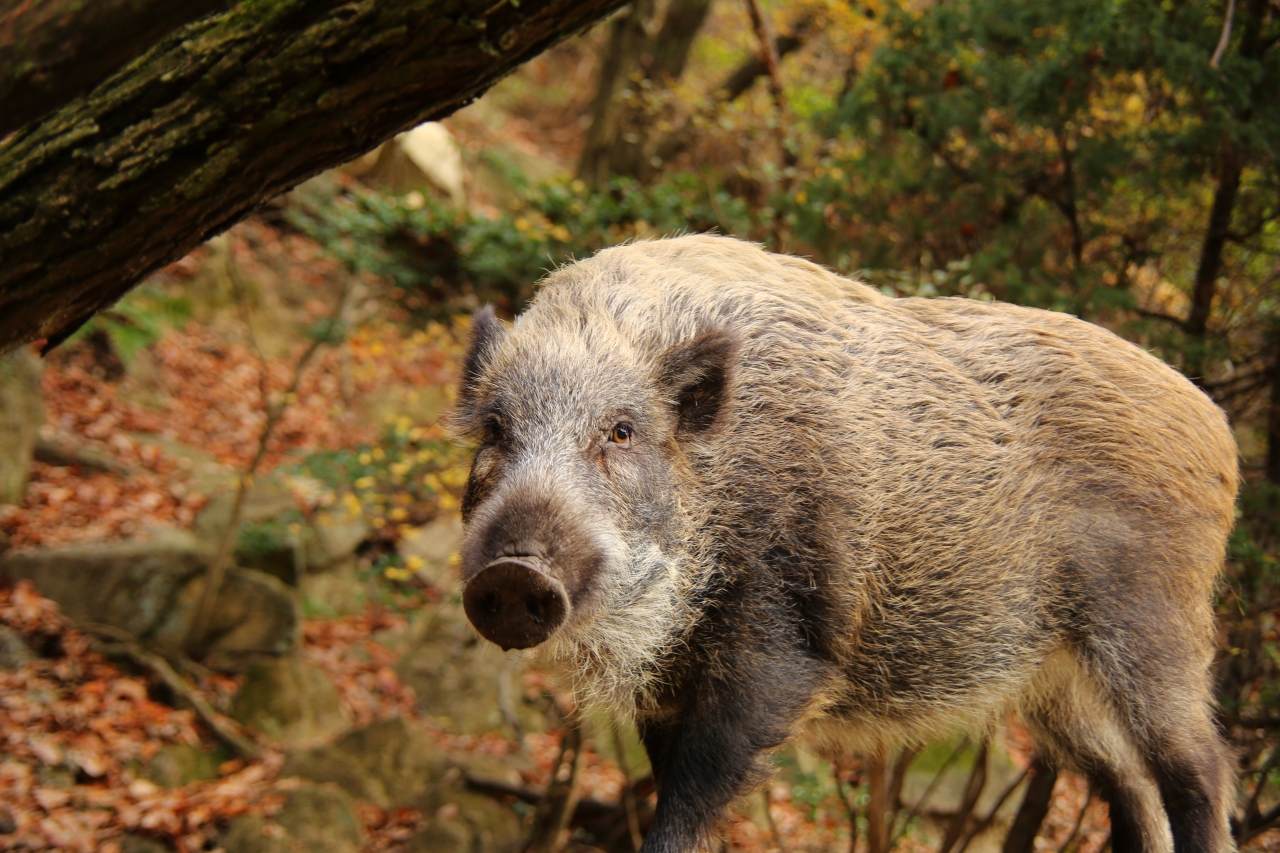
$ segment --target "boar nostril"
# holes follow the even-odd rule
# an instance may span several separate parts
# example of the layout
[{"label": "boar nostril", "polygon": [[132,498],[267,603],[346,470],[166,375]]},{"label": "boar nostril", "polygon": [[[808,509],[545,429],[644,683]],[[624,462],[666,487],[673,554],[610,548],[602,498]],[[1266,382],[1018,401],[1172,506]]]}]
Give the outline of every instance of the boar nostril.
[{"label": "boar nostril", "polygon": [[570,608],[569,599],[561,582],[527,559],[504,557],[490,563],[469,581],[463,593],[464,611],[480,634],[505,649],[532,647],[545,641],[564,623]]}]

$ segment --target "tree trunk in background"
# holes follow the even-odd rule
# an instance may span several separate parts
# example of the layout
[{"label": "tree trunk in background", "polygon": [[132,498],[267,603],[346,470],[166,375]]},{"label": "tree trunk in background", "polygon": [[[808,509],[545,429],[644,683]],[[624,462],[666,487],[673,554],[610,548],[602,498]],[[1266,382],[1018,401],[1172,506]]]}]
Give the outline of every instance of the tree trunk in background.
[{"label": "tree trunk in background", "polygon": [[1265,475],[1267,480],[1280,487],[1280,328],[1273,328],[1271,344],[1273,352],[1273,359],[1270,378],[1271,382],[1267,413],[1267,453],[1265,465]]},{"label": "tree trunk in background", "polygon": [[1035,839],[1049,809],[1057,774],[1041,757],[1037,756],[1033,761],[1030,778],[1021,804],[1003,844],[1002,853],[1033,853]]},{"label": "tree trunk in background", "polygon": [[[188,0],[179,4],[166,0],[44,0],[0,0],[0,101],[5,107],[0,116],[0,137],[48,113],[89,90],[171,30],[231,4],[231,0]],[[110,34],[110,42],[103,39],[103,34]]]},{"label": "tree trunk in background", "polygon": [[[768,74],[768,69],[763,59],[757,54],[746,60],[713,90],[713,105],[732,102],[750,90],[757,80]],[[693,116],[689,116],[674,130],[666,135],[655,145],[653,158],[661,162],[671,159],[687,148],[696,136],[697,128]],[[803,47],[809,34],[810,20],[806,18],[798,22],[793,33],[778,38],[776,44],[779,59]]]},{"label": "tree trunk in background", "polygon": [[[1207,366],[1208,325],[1212,312],[1217,280],[1222,271],[1224,251],[1230,235],[1231,222],[1240,186],[1241,176],[1248,152],[1242,151],[1236,139],[1228,135],[1222,142],[1219,151],[1215,191],[1194,283],[1189,314],[1185,328],[1192,341],[1186,357],[1185,372],[1194,382],[1201,383]],[[1265,48],[1262,38],[1262,28],[1267,0],[1249,0],[1243,11],[1243,22],[1239,53],[1241,57],[1252,62],[1260,62]],[[1238,119],[1241,125],[1249,124],[1253,109],[1245,107]],[[1250,104],[1266,96],[1255,83]]]},{"label": "tree trunk in background", "polygon": [[1205,367],[1208,325],[1232,216],[1239,188],[1242,166],[1241,158],[1234,144],[1228,140],[1223,142],[1219,157],[1217,184],[1195,279],[1186,331],[1193,340],[1186,359],[1186,373],[1193,381],[1202,382]]},{"label": "tree trunk in background", "polygon": [[[645,180],[654,173],[650,132],[665,110],[665,105],[646,96],[646,90],[670,88],[682,75],[694,41],[710,10],[711,0],[671,0],[660,27],[655,32],[652,24],[654,0],[635,0],[631,11],[635,19],[625,30],[622,18],[606,46],[585,150],[578,171],[579,177],[593,186],[600,186],[612,175],[623,175]],[[621,94],[637,75],[640,87],[637,97],[624,99]]]},{"label": "tree trunk in background", "polygon": [[275,196],[327,168],[349,161],[399,132],[467,105],[520,63],[615,10],[622,0],[523,0],[518,4],[488,0],[343,0],[248,1],[176,28],[98,87],[0,142],[0,351],[43,337],[55,344],[151,272],[180,257]]},{"label": "tree trunk in background", "polygon": [[629,80],[639,71],[642,53],[650,37],[649,33],[655,8],[655,0],[634,0],[626,11],[615,19],[603,51],[598,84],[591,108],[591,120],[577,172],[579,178],[592,187],[600,187],[613,172],[612,163],[613,153],[619,141],[624,105],[622,93]]},{"label": "tree trunk in background", "polygon": [[710,10],[710,0],[672,0],[663,19],[661,29],[650,39],[641,61],[641,95],[624,105],[619,140],[611,155],[610,171],[615,174],[633,177],[643,181],[650,180],[658,168],[653,161],[652,132],[659,123],[670,117],[671,107],[660,97],[648,97],[651,92],[669,90],[682,76],[694,41]]}]

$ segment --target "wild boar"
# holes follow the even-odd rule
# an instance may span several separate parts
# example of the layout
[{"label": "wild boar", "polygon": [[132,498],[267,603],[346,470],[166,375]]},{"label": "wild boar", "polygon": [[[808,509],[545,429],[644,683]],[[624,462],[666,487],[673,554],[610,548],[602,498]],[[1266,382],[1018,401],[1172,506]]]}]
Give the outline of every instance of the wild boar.
[{"label": "wild boar", "polygon": [[586,701],[603,701],[634,716],[652,763],[660,797],[644,853],[681,853],[707,844],[727,803],[766,777],[770,752],[796,737],[824,752],[870,752],[960,729],[984,731],[1016,709],[1053,762],[1085,772],[1110,803],[1115,851],[1229,850],[1228,810],[1233,788],[1227,751],[1211,717],[1212,594],[1233,517],[1238,455],[1223,412],[1171,367],[1103,329],[1063,314],[963,299],[892,298],[812,264],[727,238],[691,236],[616,247],[552,273],[510,329],[486,309],[476,316],[453,421],[478,446],[464,498],[463,606],[479,633],[506,649],[544,646]]}]

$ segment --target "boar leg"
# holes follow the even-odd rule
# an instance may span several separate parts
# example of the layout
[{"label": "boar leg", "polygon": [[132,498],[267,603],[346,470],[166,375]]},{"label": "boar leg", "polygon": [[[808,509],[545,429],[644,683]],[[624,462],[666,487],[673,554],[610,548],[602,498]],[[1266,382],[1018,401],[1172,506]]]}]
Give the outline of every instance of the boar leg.
[{"label": "boar leg", "polygon": [[1208,689],[1202,670],[1186,663],[1199,657],[1191,643],[1179,644],[1166,627],[1165,647],[1179,651],[1181,666],[1165,655],[1147,653],[1132,660],[1117,656],[1108,662],[1121,671],[1111,673],[1112,702],[1130,726],[1130,736],[1138,746],[1160,791],[1173,838],[1175,853],[1220,853],[1234,849],[1229,827],[1230,799],[1235,792],[1228,752],[1209,713]]},{"label": "boar leg", "polygon": [[1138,745],[1105,692],[1070,652],[1063,650],[1049,657],[1034,682],[1031,702],[1023,708],[1023,715],[1039,747],[1047,753],[1054,765],[1072,768],[1084,774],[1109,806],[1113,850],[1117,853],[1167,853],[1173,846],[1156,782],[1152,779]]},{"label": "boar leg", "polygon": [[1199,720],[1189,721],[1186,730],[1160,732],[1154,738],[1149,753],[1171,825],[1176,853],[1219,853],[1234,849],[1229,826],[1230,797],[1234,791],[1226,750],[1206,709],[1202,705],[1197,708]]},{"label": "boar leg", "polygon": [[[756,659],[752,664],[716,668],[735,677],[733,683],[717,678],[690,679],[679,710],[662,719],[642,720],[638,729],[652,764],[659,797],[652,827],[641,853],[687,853],[707,847],[713,830],[734,798],[768,777],[767,756],[787,739],[818,681],[811,661],[795,661],[789,667],[775,658],[773,667]],[[760,657],[770,657],[757,648]]]}]

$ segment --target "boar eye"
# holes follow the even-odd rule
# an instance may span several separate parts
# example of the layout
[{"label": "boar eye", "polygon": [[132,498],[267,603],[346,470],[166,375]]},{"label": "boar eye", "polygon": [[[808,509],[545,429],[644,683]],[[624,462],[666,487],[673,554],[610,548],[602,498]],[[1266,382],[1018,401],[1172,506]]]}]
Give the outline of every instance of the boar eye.
[{"label": "boar eye", "polygon": [[610,442],[623,447],[630,447],[634,429],[629,423],[619,423],[612,428],[609,437]]}]

